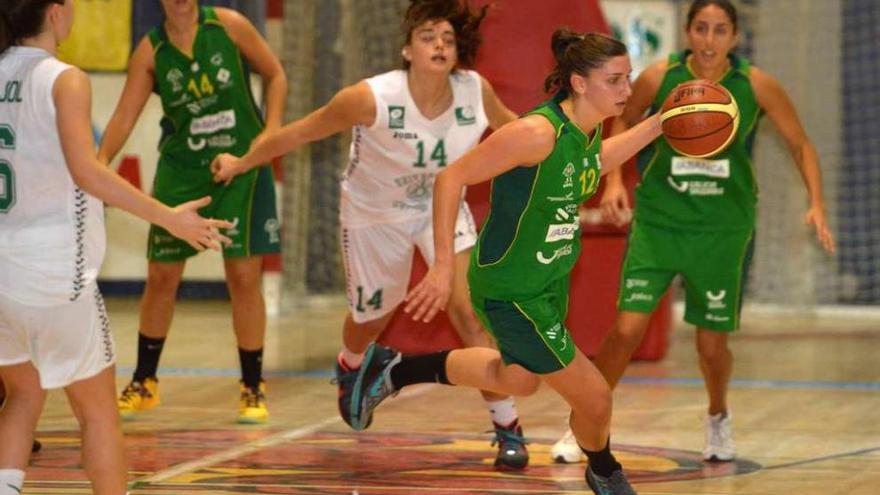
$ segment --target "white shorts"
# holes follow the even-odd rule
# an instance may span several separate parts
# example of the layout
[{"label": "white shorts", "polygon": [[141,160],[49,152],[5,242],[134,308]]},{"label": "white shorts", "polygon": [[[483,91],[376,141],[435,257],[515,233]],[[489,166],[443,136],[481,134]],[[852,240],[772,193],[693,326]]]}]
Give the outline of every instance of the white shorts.
[{"label": "white shorts", "polygon": [[[409,284],[414,247],[418,248],[429,267],[434,261],[434,241],[431,215],[416,220],[352,228],[342,226],[341,238],[346,277],[346,285],[350,311],[355,322],[361,323],[377,319],[394,310],[404,299]],[[459,253],[474,246],[477,239],[476,228],[473,217],[466,203],[462,202],[455,225],[454,252]]]},{"label": "white shorts", "polygon": [[115,363],[115,348],[103,299],[96,284],[82,292],[82,296],[74,302],[55,306],[30,306],[21,304],[0,294],[0,366],[19,364],[31,361],[39,373],[41,386],[44,390],[60,388],[93,376]]}]

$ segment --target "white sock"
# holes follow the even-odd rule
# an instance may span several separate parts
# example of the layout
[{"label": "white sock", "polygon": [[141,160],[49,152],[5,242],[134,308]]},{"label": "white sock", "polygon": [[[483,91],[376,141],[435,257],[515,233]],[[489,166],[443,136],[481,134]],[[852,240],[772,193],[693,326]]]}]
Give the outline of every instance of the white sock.
[{"label": "white sock", "polygon": [[487,401],[487,405],[491,414],[493,422],[500,426],[505,427],[510,425],[518,419],[515,402],[512,396],[505,399],[497,401]]},{"label": "white sock", "polygon": [[21,470],[13,469],[0,469],[0,495],[21,495],[21,491],[23,486],[25,473]]},{"label": "white sock", "polygon": [[361,365],[363,361],[364,357],[364,353],[355,353],[351,351],[344,345],[343,346],[340,355],[343,364],[351,370],[358,369]]}]

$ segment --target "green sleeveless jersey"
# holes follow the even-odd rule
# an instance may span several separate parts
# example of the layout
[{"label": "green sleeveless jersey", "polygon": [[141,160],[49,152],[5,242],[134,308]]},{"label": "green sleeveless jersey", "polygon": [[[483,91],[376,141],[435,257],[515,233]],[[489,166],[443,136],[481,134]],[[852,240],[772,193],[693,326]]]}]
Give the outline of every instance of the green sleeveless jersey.
[{"label": "green sleeveless jersey", "polygon": [[471,291],[484,297],[502,300],[522,300],[541,294],[555,281],[568,276],[580,252],[580,227],[577,207],[596,192],[600,177],[601,123],[589,138],[566,117],[559,105],[567,94],[561,92],[552,99],[538,106],[526,115],[541,115],[550,121],[556,130],[556,143],[551,154],[536,166],[514,168],[494,178],[491,183],[490,212],[472,253],[468,277]]},{"label": "green sleeveless jersey", "polygon": [[[704,231],[753,229],[756,219],[757,185],[751,157],[757,122],[762,114],[749,79],[750,65],[748,60],[730,54],[731,69],[718,82],[732,94],[740,111],[737,134],[727,149],[718,155],[704,159],[689,158],[677,154],[662,136],[639,153],[638,160],[641,180],[636,190],[635,220],[655,225]],[[650,110],[651,114],[658,112],[665,98],[676,85],[696,78],[686,63],[690,50],[670,55],[666,73]]]},{"label": "green sleeveless jersey", "polygon": [[212,7],[201,7],[198,27],[193,46],[193,57],[187,56],[171,43],[163,26],[157,26],[148,33],[154,52],[156,85],[154,90],[161,98],[164,114],[161,120],[162,136],[159,147],[160,161],[182,167],[208,167],[217,154],[225,152],[240,156],[247,151],[252,140],[263,129],[263,123],[251,92],[248,74],[238,49],[226,32]]}]

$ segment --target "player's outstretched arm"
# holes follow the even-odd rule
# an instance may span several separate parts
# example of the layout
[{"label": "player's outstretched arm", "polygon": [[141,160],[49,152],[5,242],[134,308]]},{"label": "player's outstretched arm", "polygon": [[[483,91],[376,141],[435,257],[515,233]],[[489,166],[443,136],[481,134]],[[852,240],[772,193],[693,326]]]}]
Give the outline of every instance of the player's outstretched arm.
[{"label": "player's outstretched arm", "polygon": [[131,185],[97,159],[90,126],[91,92],[88,76],[79,69],[69,68],[58,77],[53,88],[53,97],[57,114],[57,127],[63,152],[72,178],[81,189],[107,203],[121,208],[152,223],[160,225],[198,250],[218,247],[218,241],[229,243],[229,239],[217,232],[217,228],[232,228],[231,223],[220,220],[204,219],[198,215],[197,210],[211,202],[209,196],[171,208],[146,195]]},{"label": "player's outstretched arm", "polygon": [[152,91],[154,83],[154,66],[152,44],[148,38],[144,37],[130,57],[126,80],[120,99],[107,125],[101,141],[97,159],[108,165],[126,142],[142,111]]},{"label": "player's outstretched arm", "polygon": [[295,150],[305,144],[325,138],[357,125],[371,125],[375,119],[376,110],[372,90],[364,80],[338,92],[327,104],[298,120],[285,125],[254,146],[250,151],[240,158],[225,153],[217,156],[210,166],[216,182],[228,182],[237,175],[244,173],[257,166],[267,163],[274,158]]},{"label": "player's outstretched arm", "polygon": [[800,173],[810,198],[809,208],[805,216],[805,223],[814,225],[819,242],[828,253],[835,252],[835,241],[826,220],[821,176],[818,155],[814,146],[805,131],[794,106],[783,88],[776,79],[754,66],[751,71],[751,81],[759,104],[781,134]]},{"label": "player's outstretched arm", "polygon": [[620,134],[610,137],[602,143],[601,159],[603,175],[616,169],[637,152],[658,137],[662,133],[659,113],[643,120],[634,126]]},{"label": "player's outstretched arm", "polygon": [[543,117],[535,115],[519,119],[504,126],[446,168],[435,179],[433,197],[433,227],[435,251],[435,261],[426,275],[407,296],[404,311],[412,314],[413,320],[431,321],[438,311],[445,309],[452,291],[454,264],[454,227],[463,188],[491,179],[518,166],[535,166],[546,158],[552,151],[555,144],[555,131],[551,123]]}]

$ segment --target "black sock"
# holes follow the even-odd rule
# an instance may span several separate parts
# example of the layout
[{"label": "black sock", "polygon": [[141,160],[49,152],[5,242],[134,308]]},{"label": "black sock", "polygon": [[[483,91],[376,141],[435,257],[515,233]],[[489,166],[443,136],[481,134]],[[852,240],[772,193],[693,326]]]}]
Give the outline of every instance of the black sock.
[{"label": "black sock", "polygon": [[158,365],[166,338],[151,338],[139,333],[138,336],[138,347],[137,366],[132,380],[143,383],[145,379],[156,377]]},{"label": "black sock", "polygon": [[242,373],[242,380],[246,387],[257,390],[262,379],[262,363],[263,349],[249,351],[239,348],[239,354]]},{"label": "black sock", "polygon": [[395,388],[399,390],[405,386],[418,383],[430,383],[451,384],[447,377],[445,368],[449,350],[427,354],[415,355],[403,355],[401,361],[390,372],[391,381]]},{"label": "black sock", "polygon": [[617,462],[610,450],[610,436],[604,448],[598,451],[590,451],[581,447],[581,449],[587,456],[589,460],[589,468],[596,474],[603,477],[609,477],[614,471],[621,470],[622,466]]}]

